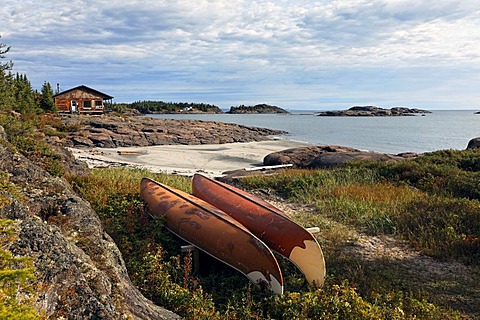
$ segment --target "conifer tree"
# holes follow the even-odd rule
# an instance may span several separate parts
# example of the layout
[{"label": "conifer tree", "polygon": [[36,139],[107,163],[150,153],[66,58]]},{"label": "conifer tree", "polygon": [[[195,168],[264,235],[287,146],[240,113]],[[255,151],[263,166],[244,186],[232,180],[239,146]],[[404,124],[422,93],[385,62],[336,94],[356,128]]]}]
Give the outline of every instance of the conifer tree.
[{"label": "conifer tree", "polygon": [[5,59],[5,55],[10,49],[10,47],[0,42],[0,110],[11,110],[13,106],[14,102],[14,96],[13,85],[12,81],[13,77],[11,71],[13,64],[11,61],[5,62],[1,62],[1,59]]},{"label": "conifer tree", "polygon": [[31,84],[26,75],[27,74],[21,74],[17,73],[13,82],[14,84],[14,91],[15,103],[14,110],[21,113],[25,113],[35,111],[36,108],[35,93],[32,88]]},{"label": "conifer tree", "polygon": [[41,93],[42,95],[40,101],[40,107],[46,112],[56,112],[58,111],[54,102],[53,93],[52,87],[51,87],[50,83],[49,83],[45,81],[42,87]]}]

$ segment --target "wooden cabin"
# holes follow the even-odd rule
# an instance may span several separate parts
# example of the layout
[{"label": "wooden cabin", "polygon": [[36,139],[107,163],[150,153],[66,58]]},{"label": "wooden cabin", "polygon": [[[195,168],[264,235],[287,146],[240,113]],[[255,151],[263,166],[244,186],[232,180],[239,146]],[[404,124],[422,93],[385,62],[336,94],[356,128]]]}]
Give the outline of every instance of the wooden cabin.
[{"label": "wooden cabin", "polygon": [[53,95],[55,104],[59,112],[82,113],[103,113],[106,105],[110,104],[111,106],[113,97],[84,85],[81,85]]}]

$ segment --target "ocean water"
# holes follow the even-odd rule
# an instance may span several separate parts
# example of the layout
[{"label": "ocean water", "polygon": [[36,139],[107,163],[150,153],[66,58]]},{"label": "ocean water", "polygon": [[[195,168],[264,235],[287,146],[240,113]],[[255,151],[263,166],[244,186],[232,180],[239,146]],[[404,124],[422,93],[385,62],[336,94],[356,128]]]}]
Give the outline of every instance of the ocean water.
[{"label": "ocean water", "polygon": [[373,151],[389,153],[414,152],[420,153],[446,149],[465,149],[471,138],[480,137],[480,116],[472,110],[466,110],[456,111],[450,110],[448,111],[434,111],[430,114],[400,117],[320,117],[315,115],[315,111],[294,111],[290,114],[176,114],[148,115],[155,118],[190,119],[218,121],[287,131],[289,134],[278,136],[278,138],[308,143],[318,145],[338,145]]}]

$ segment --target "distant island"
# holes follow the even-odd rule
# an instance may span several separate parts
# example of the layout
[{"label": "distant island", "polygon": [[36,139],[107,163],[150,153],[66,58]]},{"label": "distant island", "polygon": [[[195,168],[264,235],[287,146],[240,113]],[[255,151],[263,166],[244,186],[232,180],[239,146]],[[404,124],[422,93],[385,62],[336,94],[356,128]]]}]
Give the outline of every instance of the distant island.
[{"label": "distant island", "polygon": [[270,114],[289,113],[289,112],[279,107],[266,104],[259,104],[252,106],[247,106],[243,105],[237,106],[232,106],[229,111],[225,112],[215,105],[200,103],[170,102],[146,100],[148,101],[136,101],[132,103],[117,103],[113,106],[113,110],[124,113],[151,114],[181,114],[204,113],[212,113],[216,114],[220,113],[237,114]]},{"label": "distant island", "polygon": [[169,102],[159,101],[154,101],[148,100],[146,101],[136,101],[132,103],[119,103],[114,105],[114,109],[117,111],[134,110],[142,114],[166,114],[189,113],[224,113],[218,106],[202,103]]},{"label": "distant island", "polygon": [[398,107],[394,107],[390,109],[387,109],[374,106],[354,106],[347,110],[333,111],[327,111],[321,112],[316,115],[321,116],[339,116],[362,117],[371,117],[378,116],[376,117],[395,116],[412,116],[418,114],[422,114],[431,113],[430,111],[414,108]]},{"label": "distant island", "polygon": [[266,104],[258,104],[254,106],[249,106],[241,105],[237,107],[232,106],[228,112],[226,113],[235,114],[268,114],[285,113],[285,114],[289,113],[289,112],[279,107]]}]

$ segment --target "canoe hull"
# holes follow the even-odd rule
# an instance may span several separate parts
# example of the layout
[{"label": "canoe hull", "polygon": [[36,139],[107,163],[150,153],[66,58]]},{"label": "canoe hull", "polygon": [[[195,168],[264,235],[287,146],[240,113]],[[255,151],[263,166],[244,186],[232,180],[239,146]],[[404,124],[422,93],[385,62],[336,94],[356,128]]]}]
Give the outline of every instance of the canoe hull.
[{"label": "canoe hull", "polygon": [[145,177],[141,182],[141,196],[147,204],[147,209],[152,215],[164,218],[166,227],[176,235],[200,249],[244,274],[253,282],[258,284],[262,283],[267,285],[271,291],[277,294],[283,293],[283,279],[278,263],[270,250],[266,245],[243,226],[228,215],[209,204],[193,196],[179,190],[161,184]]},{"label": "canoe hull", "polygon": [[316,239],[306,230],[287,217],[285,213],[261,199],[244,191],[224,183],[211,179],[199,174],[195,174],[192,181],[192,189],[195,196],[211,204],[230,215],[263,241],[272,249],[290,260],[303,272],[308,282],[313,285],[319,287],[323,285],[326,271],[323,253]]}]

